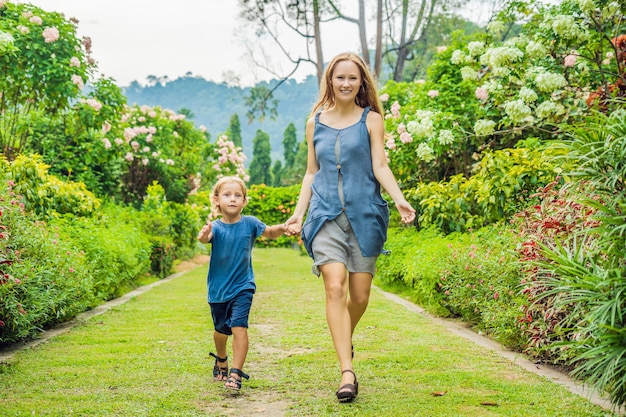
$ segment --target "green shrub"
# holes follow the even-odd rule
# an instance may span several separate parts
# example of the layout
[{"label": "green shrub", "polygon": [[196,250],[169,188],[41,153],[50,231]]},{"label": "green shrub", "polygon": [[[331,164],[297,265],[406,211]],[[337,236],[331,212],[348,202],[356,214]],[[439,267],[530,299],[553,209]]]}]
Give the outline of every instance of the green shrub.
[{"label": "green shrub", "polygon": [[149,236],[141,230],[142,225],[137,217],[137,212],[131,208],[107,204],[95,218],[84,218],[72,216],[66,216],[53,221],[59,231],[59,238],[65,241],[71,241],[84,252],[93,277],[93,287],[90,289],[98,300],[108,300],[121,295],[124,290],[136,287],[139,278],[149,272],[151,263],[150,258],[152,247]]},{"label": "green shrub", "polygon": [[454,176],[447,182],[435,182],[419,184],[416,188],[406,192],[407,198],[413,202],[418,212],[418,222],[421,227],[435,226],[446,233],[471,231],[510,217],[528,205],[532,195],[537,188],[551,182],[565,169],[571,165],[571,161],[563,157],[563,151],[553,147],[543,147],[530,141],[525,141],[526,148],[508,149],[484,153],[483,157],[476,167],[476,172],[468,179],[460,174]]},{"label": "green shrub", "polygon": [[41,156],[35,154],[30,156],[20,155],[10,163],[5,162],[0,165],[0,173],[8,182],[11,191],[24,197],[23,201],[27,210],[31,210],[42,216],[50,218],[58,214],[73,214],[83,216],[88,216],[94,213],[99,207],[101,203],[81,182],[63,181],[56,177],[48,174],[49,166],[43,163]]},{"label": "green shrub", "polygon": [[573,139],[566,144],[571,156],[577,163],[569,174],[579,182],[568,184],[557,192],[544,192],[544,203],[533,213],[525,213],[524,235],[527,240],[525,256],[531,293],[540,305],[547,305],[556,335],[563,340],[550,347],[560,353],[566,351],[571,363],[575,365],[573,375],[584,379],[595,391],[607,392],[613,405],[620,407],[626,404],[626,344],[626,297],[626,219],[624,212],[626,205],[626,111],[620,110],[607,117],[601,115],[569,130]]},{"label": "green shrub", "polygon": [[73,242],[61,238],[58,229],[36,219],[32,214],[26,212],[18,196],[9,197],[5,189],[0,200],[0,224],[1,228],[0,247],[1,268],[0,285],[0,344],[10,343],[36,335],[43,329],[71,318],[90,307],[95,306],[98,301],[91,291],[94,279],[84,252],[75,246]]},{"label": "green shrub", "polygon": [[[250,187],[248,194],[249,199],[248,204],[244,209],[244,214],[248,214],[256,216],[267,225],[281,224],[285,222],[292,214],[299,195],[300,184],[292,186],[276,188],[263,185],[254,185]],[[262,237],[257,240],[258,246],[277,247],[291,246],[295,243],[295,238],[286,236],[282,236],[273,240]]]},{"label": "green shrub", "polygon": [[386,247],[391,253],[378,259],[377,279],[384,287],[404,286],[411,299],[436,315],[461,317],[480,330],[492,336],[507,346],[518,349],[526,343],[517,322],[527,298],[520,295],[518,289],[521,275],[514,250],[515,239],[511,231],[501,226],[485,227],[473,233],[454,233],[444,236],[433,228],[416,232],[412,229],[391,229]]}]

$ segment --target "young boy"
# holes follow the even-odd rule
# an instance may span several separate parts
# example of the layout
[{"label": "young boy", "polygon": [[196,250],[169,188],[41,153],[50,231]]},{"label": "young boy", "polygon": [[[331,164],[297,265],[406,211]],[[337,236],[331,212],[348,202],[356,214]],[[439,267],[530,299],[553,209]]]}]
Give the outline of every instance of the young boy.
[{"label": "young boy", "polygon": [[[250,378],[242,371],[248,350],[248,319],[254,293],[256,288],[251,261],[252,250],[256,239],[261,235],[271,239],[281,236],[285,231],[284,224],[267,226],[254,216],[245,216],[240,213],[247,204],[247,190],[244,181],[236,177],[222,177],[214,186],[211,198],[214,214],[222,216],[217,220],[206,224],[198,234],[199,242],[212,243],[207,281],[209,302],[214,326],[214,341],[217,354],[210,353],[215,359],[213,375],[216,380],[225,382],[225,388],[241,390],[242,378]],[[228,335],[233,335],[233,365],[229,372],[226,352]]]}]

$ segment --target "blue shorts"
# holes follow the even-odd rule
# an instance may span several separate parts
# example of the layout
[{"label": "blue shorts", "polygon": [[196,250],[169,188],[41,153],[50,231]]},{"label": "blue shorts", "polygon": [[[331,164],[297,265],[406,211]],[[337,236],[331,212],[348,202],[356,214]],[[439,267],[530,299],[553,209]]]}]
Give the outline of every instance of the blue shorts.
[{"label": "blue shorts", "polygon": [[232,335],[232,327],[243,327],[248,328],[248,321],[252,303],[254,292],[253,290],[245,290],[233,298],[223,303],[209,303],[211,311],[215,331],[223,334]]}]

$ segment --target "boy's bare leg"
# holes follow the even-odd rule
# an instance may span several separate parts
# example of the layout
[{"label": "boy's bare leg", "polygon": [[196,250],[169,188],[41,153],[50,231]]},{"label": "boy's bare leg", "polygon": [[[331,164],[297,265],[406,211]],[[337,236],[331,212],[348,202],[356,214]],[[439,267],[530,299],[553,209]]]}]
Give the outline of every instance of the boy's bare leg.
[{"label": "boy's bare leg", "polygon": [[[221,358],[227,358],[227,347],[228,335],[224,334],[214,331],[213,335],[216,351],[216,355]],[[218,362],[218,366],[223,367],[228,367],[228,362]],[[218,376],[217,380],[222,380],[222,378]]]},{"label": "boy's bare leg", "polygon": [[[232,367],[243,371],[243,367],[246,359],[249,347],[249,340],[248,335],[247,328],[243,327],[232,327],[233,337],[233,352]],[[235,387],[236,384],[233,383],[231,384],[227,382],[228,387]],[[239,380],[240,376],[234,374],[229,375],[235,377]]]}]

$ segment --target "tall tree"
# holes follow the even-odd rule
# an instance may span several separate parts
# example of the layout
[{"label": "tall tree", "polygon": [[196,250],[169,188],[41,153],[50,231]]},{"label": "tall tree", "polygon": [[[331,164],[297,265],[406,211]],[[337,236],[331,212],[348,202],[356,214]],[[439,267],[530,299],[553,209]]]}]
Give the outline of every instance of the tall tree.
[{"label": "tall tree", "polygon": [[280,160],[276,160],[274,164],[272,170],[272,176],[273,174],[272,182],[272,186],[276,187],[280,187],[281,186],[283,170],[282,164]]},{"label": "tall tree", "polygon": [[270,185],[272,184],[271,163],[271,150],[270,139],[268,134],[259,129],[253,141],[253,157],[249,167],[250,184],[263,184]]},{"label": "tall tree", "polygon": [[226,133],[229,139],[238,147],[243,147],[242,140],[241,130],[241,126],[238,114],[236,113],[231,116],[229,126]]},{"label": "tall tree", "polygon": [[250,88],[249,94],[244,97],[245,104],[248,108],[247,116],[249,125],[257,118],[262,124],[268,114],[272,120],[275,120],[277,116],[277,111],[278,101],[272,98],[272,91],[266,85],[260,85]]},{"label": "tall tree", "polygon": [[[318,84],[323,72],[323,55],[321,39],[321,31],[322,15],[325,9],[323,0],[239,0],[241,11],[241,16],[245,19],[258,25],[257,33],[259,36],[268,35],[276,46],[282,51],[284,55],[293,65],[288,74],[279,75],[265,62],[259,62],[252,53],[254,62],[281,79],[287,79],[296,72],[302,63],[310,63],[316,66]],[[281,39],[292,38],[291,34],[303,38],[303,48],[296,52],[289,49]],[[315,53],[310,50],[310,43],[315,44]],[[260,47],[256,43],[255,48]]]},{"label": "tall tree", "polygon": [[[319,83],[322,74],[323,60],[321,39],[322,25],[332,20],[341,19],[355,24],[360,42],[362,58],[371,65],[370,50],[374,49],[374,60],[373,64],[375,75],[380,76],[383,57],[394,69],[391,79],[401,80],[406,62],[412,58],[411,51],[413,44],[421,39],[433,16],[457,9],[469,0],[384,0],[358,0],[358,17],[349,16],[336,0],[240,0],[243,18],[259,24],[259,36],[268,35],[294,65],[293,70],[285,78],[293,74],[301,63],[308,62],[316,65]],[[288,50],[282,39],[294,39],[287,32],[302,37],[303,42],[302,53]],[[373,48],[371,48],[366,29],[368,20],[376,21],[376,31]],[[311,54],[309,47],[311,43],[315,44],[315,55]],[[259,65],[267,70],[267,66]]]},{"label": "tall tree", "polygon": [[297,131],[295,125],[292,123],[290,123],[285,130],[283,139],[282,143],[283,147],[283,152],[285,164],[285,169],[288,170],[292,168],[294,163],[295,157],[298,150]]}]

